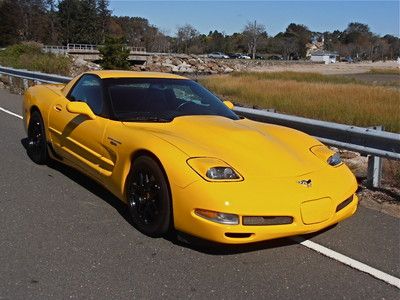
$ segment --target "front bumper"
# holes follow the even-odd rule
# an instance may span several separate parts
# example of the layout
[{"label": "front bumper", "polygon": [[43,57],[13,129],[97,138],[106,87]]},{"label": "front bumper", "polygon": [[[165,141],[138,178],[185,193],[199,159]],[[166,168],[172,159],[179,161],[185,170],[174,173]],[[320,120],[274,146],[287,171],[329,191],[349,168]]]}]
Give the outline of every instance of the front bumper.
[{"label": "front bumper", "polygon": [[[249,243],[278,238],[315,232],[324,229],[349,217],[355,213],[358,203],[358,198],[355,194],[357,183],[352,173],[344,165],[337,168],[330,168],[320,172],[302,176],[298,178],[286,178],[269,180],[261,179],[249,179],[242,182],[230,183],[211,183],[200,180],[184,188],[173,188],[174,223],[176,229],[201,238],[221,243],[237,244],[242,243]],[[240,225],[226,225],[207,220],[194,213],[196,208],[205,209],[239,215]],[[289,216],[293,218],[293,223],[280,225],[243,225],[243,216]],[[313,182],[313,187],[308,188],[297,183],[297,181],[310,178]],[[351,196],[353,200],[337,211],[339,205]]]}]

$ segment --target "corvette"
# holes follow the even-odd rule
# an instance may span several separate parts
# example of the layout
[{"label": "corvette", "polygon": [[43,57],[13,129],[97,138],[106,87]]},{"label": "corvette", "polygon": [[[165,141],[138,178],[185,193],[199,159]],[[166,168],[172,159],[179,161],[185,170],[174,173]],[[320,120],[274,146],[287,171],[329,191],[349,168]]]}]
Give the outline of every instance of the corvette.
[{"label": "corvette", "polygon": [[76,169],[103,185],[126,204],[136,228],[148,236],[162,236],[174,229],[198,237],[221,243],[246,243],[315,232],[335,224],[353,215],[357,209],[358,199],[356,195],[357,183],[354,176],[336,153],[313,138],[301,132],[280,126],[256,122],[237,116],[232,110],[233,104],[227,101],[223,102],[196,82],[174,74],[119,71],[96,71],[84,73],[65,84],[32,86],[25,94],[23,105],[23,120],[27,135],[27,154],[36,164],[45,164],[52,160],[59,161]]}]

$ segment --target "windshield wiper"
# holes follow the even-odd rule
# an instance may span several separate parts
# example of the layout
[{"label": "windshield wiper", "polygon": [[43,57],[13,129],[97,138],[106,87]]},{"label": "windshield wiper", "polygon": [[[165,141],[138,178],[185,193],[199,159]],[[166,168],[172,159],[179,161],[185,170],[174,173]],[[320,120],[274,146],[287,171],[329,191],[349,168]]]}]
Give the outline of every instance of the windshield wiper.
[{"label": "windshield wiper", "polygon": [[155,116],[136,116],[138,117],[134,117],[123,119],[120,120],[123,122],[170,122],[173,120]]}]

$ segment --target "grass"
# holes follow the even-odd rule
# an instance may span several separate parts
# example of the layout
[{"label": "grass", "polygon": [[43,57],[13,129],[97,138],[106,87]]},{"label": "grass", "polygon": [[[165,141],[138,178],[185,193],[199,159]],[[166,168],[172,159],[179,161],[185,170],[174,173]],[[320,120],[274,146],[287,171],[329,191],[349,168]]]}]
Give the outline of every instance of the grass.
[{"label": "grass", "polygon": [[248,106],[257,106],[261,108],[275,108],[278,112],[310,118],[366,127],[378,125],[383,125],[386,131],[400,132],[400,91],[380,86],[370,86],[358,83],[351,79],[347,78],[309,73],[281,72],[283,73],[240,73],[228,75],[218,75],[201,79],[201,83],[221,97],[222,99]]},{"label": "grass", "polygon": [[40,45],[33,43],[24,43],[11,46],[0,52],[0,65],[22,69],[25,69],[33,71],[38,71],[48,73],[64,75],[69,75],[72,62],[69,57],[42,52]]},{"label": "grass", "polygon": [[340,84],[359,83],[356,79],[352,78],[337,76],[328,76],[321,74],[316,73],[298,72],[287,71],[283,72],[241,72],[234,73],[231,75],[235,78],[239,78],[243,77],[248,78],[250,77],[259,80],[292,80],[298,82],[325,83]]},{"label": "grass", "polygon": [[367,73],[374,74],[391,75],[400,75],[400,68],[373,68]]}]

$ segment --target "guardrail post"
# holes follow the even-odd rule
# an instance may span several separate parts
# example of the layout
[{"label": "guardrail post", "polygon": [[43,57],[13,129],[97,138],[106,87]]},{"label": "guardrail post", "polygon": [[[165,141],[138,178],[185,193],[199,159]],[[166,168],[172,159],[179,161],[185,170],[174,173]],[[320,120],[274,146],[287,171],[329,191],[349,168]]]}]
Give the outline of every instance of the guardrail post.
[{"label": "guardrail post", "polygon": [[368,167],[367,182],[367,186],[371,188],[379,188],[381,183],[382,164],[382,160],[381,158],[376,156],[372,155],[368,156]]},{"label": "guardrail post", "polygon": [[[378,157],[373,155],[369,155],[368,158],[367,180],[367,186],[370,188],[379,188],[381,184],[382,172],[382,161],[381,157]],[[384,127],[380,126],[377,126],[372,129],[374,129],[382,131]]]},{"label": "guardrail post", "polygon": [[23,84],[24,90],[27,90],[29,86],[28,81],[27,79],[23,79]]}]

